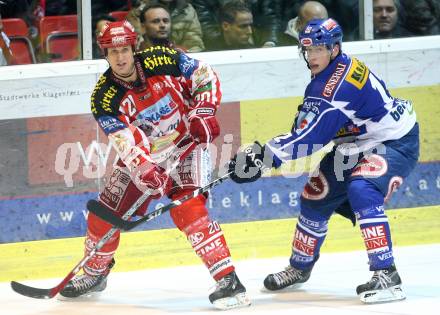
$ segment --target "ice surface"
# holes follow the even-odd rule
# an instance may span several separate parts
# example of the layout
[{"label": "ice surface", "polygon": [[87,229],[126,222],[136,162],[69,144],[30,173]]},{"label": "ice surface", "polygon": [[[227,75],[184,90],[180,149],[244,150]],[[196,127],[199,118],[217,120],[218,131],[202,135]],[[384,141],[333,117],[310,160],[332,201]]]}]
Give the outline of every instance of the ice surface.
[{"label": "ice surface", "polygon": [[[332,315],[417,314],[440,314],[440,244],[409,247],[395,247],[396,265],[401,276],[407,297],[406,301],[372,305],[365,305],[361,303],[355,293],[356,286],[369,280],[372,274],[368,271],[367,258],[365,251],[330,254],[323,254],[315,267],[310,280],[297,290],[286,289],[280,292],[264,292],[262,282],[267,274],[282,270],[288,263],[287,258],[259,259],[236,262],[237,274],[247,289],[253,303],[247,308],[225,311],[227,315],[236,314],[251,314],[306,315],[318,314]],[[56,298],[49,300],[41,300],[24,297],[12,291],[8,282],[0,283],[0,315],[106,315],[121,314],[125,315],[152,314],[214,314],[218,311],[213,308],[208,299],[209,291],[214,289],[214,282],[201,262],[199,266],[193,266],[120,273],[115,272],[110,275],[107,289],[98,296],[65,301]],[[50,279],[35,281],[26,281],[25,284],[46,288],[54,286],[60,279]],[[60,277],[69,271],[60,270]]]}]

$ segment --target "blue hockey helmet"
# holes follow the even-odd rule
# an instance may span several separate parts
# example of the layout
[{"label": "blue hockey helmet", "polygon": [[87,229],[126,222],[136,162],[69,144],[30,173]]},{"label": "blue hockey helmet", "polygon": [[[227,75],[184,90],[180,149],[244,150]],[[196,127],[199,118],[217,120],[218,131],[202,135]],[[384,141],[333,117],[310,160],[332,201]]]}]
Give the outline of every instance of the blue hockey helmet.
[{"label": "blue hockey helmet", "polygon": [[342,40],[343,34],[342,29],[338,23],[334,19],[328,18],[330,19],[314,19],[308,22],[303,31],[299,35],[299,44],[301,48],[312,46],[325,45],[330,48],[334,46],[337,42],[340,46],[342,44]]}]

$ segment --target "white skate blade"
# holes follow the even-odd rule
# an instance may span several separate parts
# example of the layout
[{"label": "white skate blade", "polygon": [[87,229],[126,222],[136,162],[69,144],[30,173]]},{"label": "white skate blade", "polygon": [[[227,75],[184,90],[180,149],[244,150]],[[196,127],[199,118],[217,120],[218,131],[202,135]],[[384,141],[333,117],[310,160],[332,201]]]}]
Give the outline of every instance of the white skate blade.
[{"label": "white skate blade", "polygon": [[401,285],[397,285],[386,289],[381,290],[377,290],[367,291],[359,294],[360,299],[363,303],[368,304],[382,303],[402,300],[406,298],[405,294],[401,287]]},{"label": "white skate blade", "polygon": [[93,292],[87,293],[83,295],[76,297],[66,297],[59,294],[56,297],[57,300],[67,302],[74,302],[89,301],[98,300],[102,293],[102,291],[96,291],[98,292]]},{"label": "white skate blade", "polygon": [[213,302],[214,307],[221,310],[226,310],[236,308],[245,307],[250,306],[251,302],[245,291],[242,293],[240,293],[233,297],[229,297],[221,299],[219,299]]}]

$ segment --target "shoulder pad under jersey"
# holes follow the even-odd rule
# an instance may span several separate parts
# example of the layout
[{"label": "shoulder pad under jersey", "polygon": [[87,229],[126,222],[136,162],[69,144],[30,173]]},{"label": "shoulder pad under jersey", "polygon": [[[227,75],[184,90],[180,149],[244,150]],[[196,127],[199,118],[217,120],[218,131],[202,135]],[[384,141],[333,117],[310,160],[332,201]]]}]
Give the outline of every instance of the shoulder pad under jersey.
[{"label": "shoulder pad under jersey", "polygon": [[178,76],[181,74],[178,65],[180,52],[172,48],[164,46],[153,46],[135,54],[136,57],[141,61],[142,67],[148,75],[146,76],[150,77],[156,75],[167,75]]},{"label": "shoulder pad under jersey", "polygon": [[351,58],[352,62],[347,74],[345,78],[345,82],[346,81],[354,86],[358,89],[361,90],[365,85],[368,79],[369,74],[369,70],[367,66],[362,62],[355,58]]},{"label": "shoulder pad under jersey", "polygon": [[110,73],[110,69],[101,75],[97,83],[91,96],[91,110],[93,115],[97,115],[108,114],[114,113],[118,111],[120,101],[125,93],[124,89],[111,80],[109,79]]}]

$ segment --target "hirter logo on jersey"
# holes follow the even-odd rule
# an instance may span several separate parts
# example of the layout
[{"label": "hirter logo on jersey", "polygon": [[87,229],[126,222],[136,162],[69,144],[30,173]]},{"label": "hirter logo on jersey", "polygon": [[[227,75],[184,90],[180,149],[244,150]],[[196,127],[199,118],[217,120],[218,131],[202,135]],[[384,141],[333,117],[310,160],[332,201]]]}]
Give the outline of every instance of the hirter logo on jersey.
[{"label": "hirter logo on jersey", "polygon": [[373,252],[388,250],[389,248],[386,231],[385,229],[385,225],[377,225],[363,228],[361,231],[367,250]]}]

